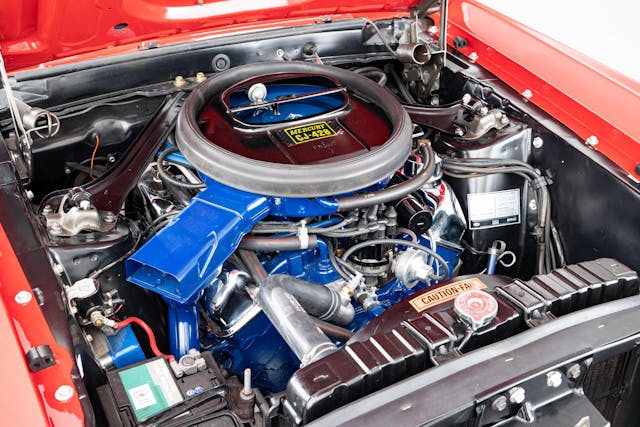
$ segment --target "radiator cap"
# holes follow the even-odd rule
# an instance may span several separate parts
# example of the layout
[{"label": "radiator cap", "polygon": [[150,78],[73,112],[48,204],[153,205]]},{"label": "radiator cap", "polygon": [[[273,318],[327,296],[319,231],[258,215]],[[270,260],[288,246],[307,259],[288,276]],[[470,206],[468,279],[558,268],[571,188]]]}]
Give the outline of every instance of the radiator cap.
[{"label": "radiator cap", "polygon": [[454,303],[454,310],[459,316],[461,320],[475,330],[489,323],[496,316],[498,309],[498,305],[496,299],[487,292],[480,290],[473,289],[462,293],[455,298]]}]

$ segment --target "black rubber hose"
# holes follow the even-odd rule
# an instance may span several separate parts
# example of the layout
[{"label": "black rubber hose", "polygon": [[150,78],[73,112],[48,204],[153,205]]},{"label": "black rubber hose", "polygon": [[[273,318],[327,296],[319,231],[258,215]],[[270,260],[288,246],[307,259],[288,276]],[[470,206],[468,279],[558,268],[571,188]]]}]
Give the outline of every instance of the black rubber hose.
[{"label": "black rubber hose", "polygon": [[436,166],[434,153],[430,143],[425,143],[420,146],[424,167],[415,175],[407,180],[379,191],[364,193],[359,193],[354,195],[336,199],[338,206],[338,211],[342,212],[400,199],[405,196],[418,190],[432,177]]},{"label": "black rubber hose", "polygon": [[328,322],[345,325],[352,321],[355,313],[352,304],[343,305],[341,296],[337,291],[322,285],[302,280],[292,276],[281,274],[275,274],[267,277],[262,287],[269,289],[280,288],[293,296],[309,315]]},{"label": "black rubber hose", "polygon": [[256,283],[262,284],[268,275],[262,264],[258,258],[255,252],[243,249],[237,250],[240,260],[245,264],[246,270]]},{"label": "black rubber hose", "polygon": [[309,248],[316,248],[318,244],[316,235],[309,235],[307,248],[302,247],[302,242],[299,237],[246,237],[242,239],[238,248],[259,252],[293,251]]},{"label": "black rubber hose", "polygon": [[317,327],[331,339],[335,341],[344,342],[348,341],[353,335],[353,332],[345,328],[337,326],[316,318],[312,318]]},{"label": "black rubber hose", "polygon": [[365,67],[353,70],[356,73],[361,74],[368,77],[374,77],[378,80],[375,81],[381,86],[385,86],[388,79],[386,73],[382,70],[375,67]]},{"label": "black rubber hose", "polygon": [[371,246],[384,244],[405,246],[414,248],[426,253],[435,259],[439,263],[443,270],[442,274],[433,278],[440,280],[447,278],[450,274],[450,270],[448,265],[444,259],[432,249],[418,243],[399,239],[371,239],[356,244],[347,249],[342,256],[342,260],[346,262],[350,256],[360,249]]},{"label": "black rubber hose", "polygon": [[178,187],[189,189],[201,189],[206,188],[206,185],[202,183],[197,183],[197,184],[179,181],[165,170],[162,164],[166,159],[166,156],[172,153],[178,152],[180,150],[175,146],[167,149],[162,152],[159,156],[157,162],[158,172],[161,179],[167,183],[174,185]]}]

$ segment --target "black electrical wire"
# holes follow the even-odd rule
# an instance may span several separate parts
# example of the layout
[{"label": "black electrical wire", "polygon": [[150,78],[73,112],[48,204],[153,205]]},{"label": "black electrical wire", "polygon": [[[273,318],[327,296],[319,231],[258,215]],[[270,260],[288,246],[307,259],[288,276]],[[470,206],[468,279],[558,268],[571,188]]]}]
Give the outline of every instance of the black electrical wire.
[{"label": "black electrical wire", "polygon": [[347,274],[342,268],[337,259],[335,255],[335,248],[332,242],[326,239],[325,244],[326,242],[329,258],[329,259],[334,269],[338,274],[343,279],[348,282],[353,278]]},{"label": "black electrical wire", "polygon": [[[132,247],[124,254],[115,260],[96,270],[88,277],[92,279],[96,279],[106,271],[110,269],[123,261],[131,255],[137,250],[142,237],[142,233],[132,233],[137,235],[135,239],[136,239]],[[129,227],[132,231],[137,229],[137,227],[133,226],[133,222],[128,220],[129,224]]]},{"label": "black electrical wire", "polygon": [[389,66],[385,67],[385,71],[389,73],[394,81],[395,84],[402,98],[409,104],[416,104],[416,101],[411,94],[405,85],[400,76],[390,63]]},{"label": "black electrical wire", "polygon": [[[469,159],[445,158],[442,163],[443,171],[446,175],[456,178],[475,178],[492,174],[505,173],[514,174],[520,176],[526,180],[528,184],[533,186],[534,182],[542,178],[539,172],[529,164],[520,160],[504,159]],[[538,223],[536,232],[538,233],[538,246],[536,252],[537,270],[539,274],[548,272],[558,264],[563,265],[564,256],[557,231],[553,233],[551,222],[551,205],[549,192],[545,185],[538,185],[533,188],[537,192],[540,203],[538,210]]]},{"label": "black electrical wire", "polygon": [[159,173],[161,179],[167,183],[183,188],[196,190],[206,188],[206,185],[202,183],[191,183],[180,181],[174,177],[164,168],[163,163],[166,159],[167,155],[180,151],[176,146],[165,149],[159,156],[157,162],[158,173]]},{"label": "black electrical wire", "polygon": [[371,26],[380,38],[384,46],[387,50],[393,57],[397,59],[398,57],[396,50],[391,47],[388,43],[380,30],[375,23],[368,19],[364,19],[365,23]]},{"label": "black electrical wire", "polygon": [[434,258],[441,266],[444,272],[435,278],[439,280],[449,276],[450,271],[447,263],[441,256],[431,249],[421,244],[400,239],[374,239],[358,243],[350,247],[342,256],[342,261],[347,261],[349,257],[357,251],[366,247],[384,244],[389,244],[410,247],[414,248],[426,253]]},{"label": "black electrical wire", "polygon": [[151,237],[167,224],[172,218],[180,213],[180,210],[176,210],[174,211],[167,212],[159,216],[153,220],[141,234],[142,238]]}]

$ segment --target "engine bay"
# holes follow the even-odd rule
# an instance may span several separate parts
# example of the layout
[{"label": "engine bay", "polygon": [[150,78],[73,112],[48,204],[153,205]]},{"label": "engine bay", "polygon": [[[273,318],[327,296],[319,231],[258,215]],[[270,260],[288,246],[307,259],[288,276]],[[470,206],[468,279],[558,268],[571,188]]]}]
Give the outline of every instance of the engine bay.
[{"label": "engine bay", "polygon": [[[98,425],[302,425],[414,375],[579,311],[639,294],[638,255],[614,237],[597,245],[604,232],[584,219],[615,208],[591,182],[606,182],[604,170],[580,186],[562,166],[566,162],[580,168],[593,161],[562,139],[567,131],[465,57],[443,51],[434,22],[398,19],[381,22],[355,20],[292,32],[281,29],[243,39],[202,42],[190,52],[153,52],[137,60],[76,71],[63,91],[54,72],[40,85],[26,77],[12,86],[24,101],[44,111],[32,127],[38,130],[27,152],[4,120],[3,137],[21,181],[15,192],[49,262],[39,267],[53,272],[70,325],[71,339]],[[522,419],[516,390],[509,388],[508,403],[493,406],[473,425],[486,425]],[[624,208],[612,214],[623,231],[631,223],[640,199],[616,183]],[[583,388],[586,374],[563,374],[574,389]],[[587,214],[578,203],[593,204]],[[590,196],[607,200],[583,202]]]}]

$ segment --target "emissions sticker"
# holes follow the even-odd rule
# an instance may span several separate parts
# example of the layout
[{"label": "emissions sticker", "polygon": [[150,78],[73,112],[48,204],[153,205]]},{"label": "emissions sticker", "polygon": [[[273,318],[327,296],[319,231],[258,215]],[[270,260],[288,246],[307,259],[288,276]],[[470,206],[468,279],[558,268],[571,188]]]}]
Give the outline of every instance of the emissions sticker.
[{"label": "emissions sticker", "polygon": [[296,145],[321,139],[337,135],[336,131],[331,126],[328,122],[324,121],[284,129],[284,131],[291,141]]},{"label": "emissions sticker", "polygon": [[500,191],[483,193],[467,194],[467,200],[469,224],[469,229],[481,229],[497,227],[515,224],[519,224],[521,220],[520,206],[521,208],[520,188]]},{"label": "emissions sticker", "polygon": [[479,278],[471,278],[469,279],[461,280],[440,287],[431,291],[426,292],[414,298],[409,301],[410,305],[418,312],[423,312],[429,308],[454,299],[459,295],[469,290],[474,289],[479,290],[487,287]]}]

